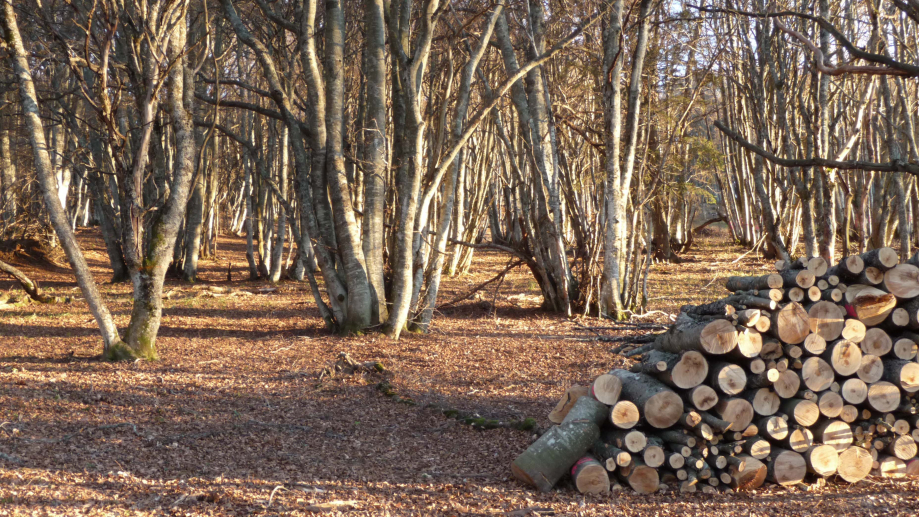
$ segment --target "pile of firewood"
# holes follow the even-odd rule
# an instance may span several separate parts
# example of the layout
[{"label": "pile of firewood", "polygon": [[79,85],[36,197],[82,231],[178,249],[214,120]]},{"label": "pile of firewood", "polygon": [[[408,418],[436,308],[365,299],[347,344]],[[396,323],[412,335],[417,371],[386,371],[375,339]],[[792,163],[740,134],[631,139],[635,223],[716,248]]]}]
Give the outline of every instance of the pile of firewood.
[{"label": "pile of firewood", "polygon": [[590,387],[572,386],[549,417],[557,425],[544,434],[511,464],[515,477],[542,490],[549,490],[569,473],[580,492],[603,494],[626,484],[639,493],[651,493],[662,489],[706,492],[753,489],[767,481],[787,486],[823,477],[837,477],[853,484],[870,475],[889,477],[918,476],[919,406],[919,253],[902,265],[893,249],[883,248],[848,258],[830,269],[822,258],[776,264],[777,273],[754,277],[730,277],[725,285],[732,295],[710,304],[683,307],[674,324],[652,342],[624,353],[639,360],[629,371],[618,369],[598,377]]}]

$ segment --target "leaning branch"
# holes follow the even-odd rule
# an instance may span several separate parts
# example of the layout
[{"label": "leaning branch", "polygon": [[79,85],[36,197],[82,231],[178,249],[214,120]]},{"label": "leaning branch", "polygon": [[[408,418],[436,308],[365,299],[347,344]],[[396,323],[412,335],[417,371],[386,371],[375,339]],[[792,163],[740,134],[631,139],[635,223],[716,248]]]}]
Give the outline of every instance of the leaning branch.
[{"label": "leaning branch", "polygon": [[62,303],[69,302],[69,298],[50,296],[43,293],[38,284],[30,279],[23,273],[12,265],[0,260],[0,272],[6,273],[16,279],[24,290],[29,296],[34,301],[45,304]]},{"label": "leaning branch", "polygon": [[777,165],[785,167],[823,167],[841,170],[859,170],[883,172],[903,172],[919,176],[919,164],[902,161],[893,161],[884,163],[857,161],[845,161],[833,160],[817,157],[809,159],[789,159],[781,158],[770,152],[746,140],[742,136],[728,128],[719,121],[715,121],[714,125],[723,133],[744,148],[764,158]]}]

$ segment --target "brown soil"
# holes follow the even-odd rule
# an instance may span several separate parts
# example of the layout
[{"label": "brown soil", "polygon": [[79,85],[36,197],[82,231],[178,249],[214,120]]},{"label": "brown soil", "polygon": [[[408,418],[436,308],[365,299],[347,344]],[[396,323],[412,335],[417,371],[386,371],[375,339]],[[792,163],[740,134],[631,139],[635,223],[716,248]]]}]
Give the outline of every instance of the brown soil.
[{"label": "brown soil", "polygon": [[[202,281],[192,286],[171,281],[158,347],[160,361],[111,364],[95,360],[101,345],[94,322],[82,302],[55,306],[29,305],[0,313],[0,515],[303,515],[318,511],[352,515],[533,515],[554,511],[556,515],[917,515],[919,484],[872,479],[854,486],[832,480],[827,487],[768,488],[744,495],[581,496],[568,485],[543,495],[509,478],[509,463],[535,438],[535,432],[503,428],[482,430],[445,416],[438,408],[450,408],[506,422],[532,417],[542,429],[549,425],[546,415],[569,384],[585,382],[627,360],[610,353],[611,344],[591,339],[595,334],[618,335],[617,331],[588,332],[560,317],[540,311],[537,287],[523,267],[512,271],[496,295],[493,285],[476,298],[440,312],[429,335],[408,334],[396,343],[378,334],[342,338],[324,332],[306,285],[284,281],[275,292],[229,295],[219,290],[252,291],[269,285],[244,281],[244,240],[222,239],[217,260],[203,261]],[[769,268],[752,254],[732,264],[743,251],[717,236],[703,240],[682,265],[654,265],[649,287],[652,309],[664,311],[642,321],[663,321],[685,303],[716,298],[727,275]],[[507,257],[481,252],[471,275],[446,279],[441,300],[449,300],[506,267]],[[72,276],[56,268],[37,268],[14,256],[10,259],[55,295],[79,295]],[[102,286],[120,326],[126,324],[130,309],[130,286],[123,284]],[[380,361],[388,371],[322,374],[344,352],[357,361]],[[94,232],[79,234],[100,282],[108,280],[104,247]],[[385,379],[399,395],[386,397],[376,386]],[[227,261],[234,263],[234,282],[226,282]],[[586,318],[584,326],[605,326],[609,324]],[[4,277],[1,289],[19,289]]]}]

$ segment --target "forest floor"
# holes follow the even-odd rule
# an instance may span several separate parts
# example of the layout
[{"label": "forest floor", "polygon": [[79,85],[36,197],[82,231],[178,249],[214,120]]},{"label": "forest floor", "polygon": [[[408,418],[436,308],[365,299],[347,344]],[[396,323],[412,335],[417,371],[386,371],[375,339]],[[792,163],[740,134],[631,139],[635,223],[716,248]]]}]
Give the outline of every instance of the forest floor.
[{"label": "forest floor", "polygon": [[[639,496],[628,491],[603,497],[581,496],[569,484],[544,495],[511,479],[508,464],[535,439],[537,430],[478,429],[443,414],[442,407],[506,422],[535,418],[540,429],[550,426],[546,416],[569,384],[586,383],[603,372],[628,362],[577,324],[596,327],[607,325],[595,319],[568,320],[539,310],[538,288],[524,267],[511,271],[496,294],[494,284],[476,297],[438,312],[429,335],[405,334],[398,343],[376,333],[344,338],[326,333],[306,286],[289,281],[273,286],[244,280],[244,240],[221,239],[216,260],[202,262],[201,282],[191,285],[169,280],[156,362],[110,363],[96,360],[102,346],[94,321],[82,301],[61,305],[30,305],[0,312],[0,515],[311,515],[315,512],[348,515],[638,515],[642,516],[713,515],[918,515],[919,482],[898,483],[872,478],[853,486],[833,479],[826,487],[767,487],[749,494]],[[719,298],[727,275],[769,270],[753,253],[733,263],[745,251],[718,234],[701,240],[680,265],[654,264],[649,284],[654,319],[664,321],[684,303]],[[79,294],[69,269],[14,254],[3,255],[55,294]],[[505,256],[480,252],[469,275],[445,279],[441,299],[448,300],[501,271],[508,262]],[[119,325],[125,325],[130,314],[131,286],[104,284],[102,288]],[[79,233],[100,284],[108,278],[104,246],[94,231]],[[326,372],[344,352],[356,361],[380,361],[386,372]],[[18,290],[9,279],[1,278],[0,289]],[[377,387],[383,382],[399,396],[387,396]],[[233,281],[227,282],[228,262],[233,264]]]}]

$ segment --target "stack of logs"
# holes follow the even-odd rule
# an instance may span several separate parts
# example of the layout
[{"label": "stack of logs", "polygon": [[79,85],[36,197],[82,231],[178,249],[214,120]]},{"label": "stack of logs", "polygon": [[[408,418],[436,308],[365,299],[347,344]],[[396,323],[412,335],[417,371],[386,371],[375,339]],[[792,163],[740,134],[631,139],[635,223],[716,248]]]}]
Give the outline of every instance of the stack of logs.
[{"label": "stack of logs", "polygon": [[580,492],[605,494],[626,484],[639,493],[653,493],[664,487],[682,492],[743,490],[759,487],[767,481],[790,486],[810,479],[835,476],[853,484],[870,475],[897,477],[919,475],[917,444],[919,435],[919,254],[901,265],[894,249],[883,248],[846,258],[830,269],[822,258],[776,263],[777,273],[754,277],[730,277],[725,285],[732,295],[706,305],[684,306],[672,327],[650,343],[623,354],[641,360],[629,370],[616,369],[597,378],[590,387],[572,386],[549,417],[557,425],[544,434],[511,464],[515,477],[542,490],[550,490],[563,476],[570,474]]}]

